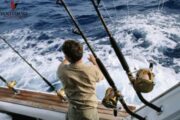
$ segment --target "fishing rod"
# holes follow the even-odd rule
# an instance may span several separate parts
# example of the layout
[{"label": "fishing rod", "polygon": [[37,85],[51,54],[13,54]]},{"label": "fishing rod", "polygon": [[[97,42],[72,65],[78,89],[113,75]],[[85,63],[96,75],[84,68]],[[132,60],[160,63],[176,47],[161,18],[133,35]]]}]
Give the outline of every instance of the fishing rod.
[{"label": "fishing rod", "polygon": [[19,94],[20,92],[20,91],[15,89],[14,87],[16,83],[15,81],[7,82],[7,81],[4,77],[0,76],[0,80],[4,82],[8,88],[14,92],[15,94]]},{"label": "fishing rod", "polygon": [[97,5],[96,4],[94,0],[91,0],[92,3],[94,7],[96,12],[97,12],[97,14],[101,21],[103,25],[105,30],[107,33],[109,37],[110,42],[120,62],[124,70],[125,70],[128,77],[130,81],[133,86],[133,87],[137,94],[140,100],[145,104],[151,108],[157,111],[158,112],[162,112],[162,111],[161,107],[159,107],[149,102],[143,97],[141,93],[136,90],[134,85],[133,82],[135,79],[132,74],[125,58],[121,50],[118,46],[114,37],[113,37],[106,24],[103,17],[100,12]]},{"label": "fishing rod", "polygon": [[18,56],[33,70],[41,77],[39,78],[43,78],[42,79],[46,84],[47,82],[47,86],[48,84],[50,88],[57,93],[58,96],[65,101],[66,99],[57,91],[59,90],[55,90],[57,89],[44,77],[32,66],[33,65],[29,63],[16,49],[4,38],[0,36],[0,39],[4,41]]},{"label": "fishing rod", "polygon": [[[99,67],[106,79],[109,84],[113,89],[116,97],[116,101],[119,100],[123,106],[126,111],[131,115],[136,118],[140,120],[145,120],[145,118],[143,118],[143,117],[139,115],[134,113],[130,110],[129,109],[127,105],[124,100],[122,94],[121,96],[119,91],[118,91],[116,86],[115,85],[115,84],[110,75],[106,69],[104,65],[101,61],[97,56],[96,54],[89,43],[86,36],[84,34],[79,26],[77,21],[73,16],[67,6],[65,2],[63,1],[65,0],[57,0],[56,3],[58,3],[60,6],[63,5],[65,10],[66,10],[69,16],[73,22],[75,26],[78,30],[85,42],[93,55],[94,56]],[[116,117],[116,112],[118,111],[114,110],[114,113]],[[117,107],[117,102],[115,104]]]}]

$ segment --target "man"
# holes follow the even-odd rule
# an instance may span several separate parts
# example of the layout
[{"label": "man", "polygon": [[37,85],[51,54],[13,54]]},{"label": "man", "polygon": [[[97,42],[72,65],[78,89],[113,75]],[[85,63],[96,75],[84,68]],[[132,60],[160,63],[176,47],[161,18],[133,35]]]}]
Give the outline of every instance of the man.
[{"label": "man", "polygon": [[83,55],[83,48],[81,44],[73,40],[68,40],[62,45],[62,50],[65,56],[65,60],[61,63],[58,69],[58,73],[57,73],[59,78],[62,82],[65,92],[69,102],[69,107],[66,120],[99,120],[97,108],[98,103],[95,91],[96,83],[97,82],[104,79],[104,77],[99,69],[99,68],[93,55],[90,55],[88,59],[94,65],[88,65],[83,63],[82,59]]}]

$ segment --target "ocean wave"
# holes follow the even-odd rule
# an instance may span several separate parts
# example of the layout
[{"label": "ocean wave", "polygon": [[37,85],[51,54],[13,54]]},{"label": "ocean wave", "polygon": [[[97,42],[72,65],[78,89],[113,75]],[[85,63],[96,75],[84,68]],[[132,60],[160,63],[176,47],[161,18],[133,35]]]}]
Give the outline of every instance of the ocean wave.
[{"label": "ocean wave", "polygon": [[168,1],[162,4],[165,4],[163,5],[172,9],[180,9],[180,0],[170,0]]},{"label": "ocean wave", "polygon": [[180,58],[180,44],[177,44],[175,48],[168,48],[164,50],[164,55],[165,55],[172,58]]}]

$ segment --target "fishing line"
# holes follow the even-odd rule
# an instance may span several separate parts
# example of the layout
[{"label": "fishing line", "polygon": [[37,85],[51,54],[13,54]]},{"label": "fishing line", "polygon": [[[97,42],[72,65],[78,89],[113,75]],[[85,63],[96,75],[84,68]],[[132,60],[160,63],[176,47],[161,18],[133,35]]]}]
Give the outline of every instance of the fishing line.
[{"label": "fishing line", "polygon": [[158,3],[158,10],[159,12],[163,11],[164,6],[165,2],[164,0],[159,0]]},{"label": "fishing line", "polygon": [[118,17],[118,13],[115,5],[115,0],[113,0],[113,4],[115,11],[116,19],[120,18]]},{"label": "fishing line", "polygon": [[159,12],[160,0],[158,0],[157,12],[158,10]]},{"label": "fishing line", "polygon": [[26,26],[30,28],[31,25],[26,23],[21,17],[18,17],[20,21],[21,20],[25,25]]},{"label": "fishing line", "polygon": [[116,26],[114,21],[110,15],[110,13],[108,11],[106,6],[102,0],[102,5],[104,10],[107,14],[109,16],[110,20],[112,23],[112,25],[113,23],[115,27]]},{"label": "fishing line", "polygon": [[161,7],[162,0],[158,0],[158,11],[160,11],[160,7]]},{"label": "fishing line", "polygon": [[[70,27],[72,26],[70,26],[71,22],[65,14],[64,17],[69,27]],[[62,11],[65,12],[65,10]],[[74,27],[70,28],[72,29]]]},{"label": "fishing line", "polygon": [[164,7],[164,2],[165,4],[164,0],[162,0],[162,2],[161,11],[162,11]]},{"label": "fishing line", "polygon": [[[131,24],[130,15],[130,9],[129,4],[129,0],[127,0],[127,5],[126,3],[127,9],[127,23],[126,21],[127,25],[126,23],[128,31],[132,32],[131,28],[130,30],[130,25],[128,24]],[[135,52],[133,50],[131,53],[133,58],[135,58]],[[120,44],[120,40],[119,38],[119,42]],[[125,22],[125,21],[124,20],[124,22]],[[134,23],[133,22],[133,24],[134,24]]]},{"label": "fishing line", "polygon": [[129,6],[129,0],[127,0],[127,21],[129,21],[129,14],[130,12],[129,9],[130,11]]},{"label": "fishing line", "polygon": [[[69,16],[64,15],[65,20],[67,23],[69,27],[72,27],[70,28],[74,34],[80,35],[79,31],[76,29],[77,28],[73,26],[73,27],[70,26],[71,22],[69,18],[67,17]],[[59,4],[61,3],[58,3],[56,0],[56,4]],[[64,9],[62,10],[65,12],[66,12]]]},{"label": "fishing line", "polygon": [[96,0],[97,6],[99,6],[99,5],[101,1],[102,0]]},{"label": "fishing line", "polygon": [[[116,18],[116,20],[119,20],[118,14],[115,4],[115,0],[112,1],[114,2],[112,2],[114,7]],[[118,26],[116,25],[115,25],[115,29],[116,31]]]}]

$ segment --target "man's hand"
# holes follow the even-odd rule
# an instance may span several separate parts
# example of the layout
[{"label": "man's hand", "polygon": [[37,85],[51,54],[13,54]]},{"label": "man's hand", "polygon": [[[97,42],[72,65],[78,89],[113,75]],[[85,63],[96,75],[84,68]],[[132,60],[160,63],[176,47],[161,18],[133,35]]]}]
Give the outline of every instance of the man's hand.
[{"label": "man's hand", "polygon": [[94,64],[99,70],[99,75],[100,73],[98,81],[105,79],[104,78],[104,76],[101,71],[96,61],[96,58],[91,54],[90,53],[88,60]]},{"label": "man's hand", "polygon": [[66,95],[65,94],[64,89],[59,89],[61,90],[57,90],[56,92],[58,96],[59,97],[61,102],[63,102],[67,101]]},{"label": "man's hand", "polygon": [[97,65],[97,63],[95,57],[91,54],[90,53],[88,60],[95,65]]}]

